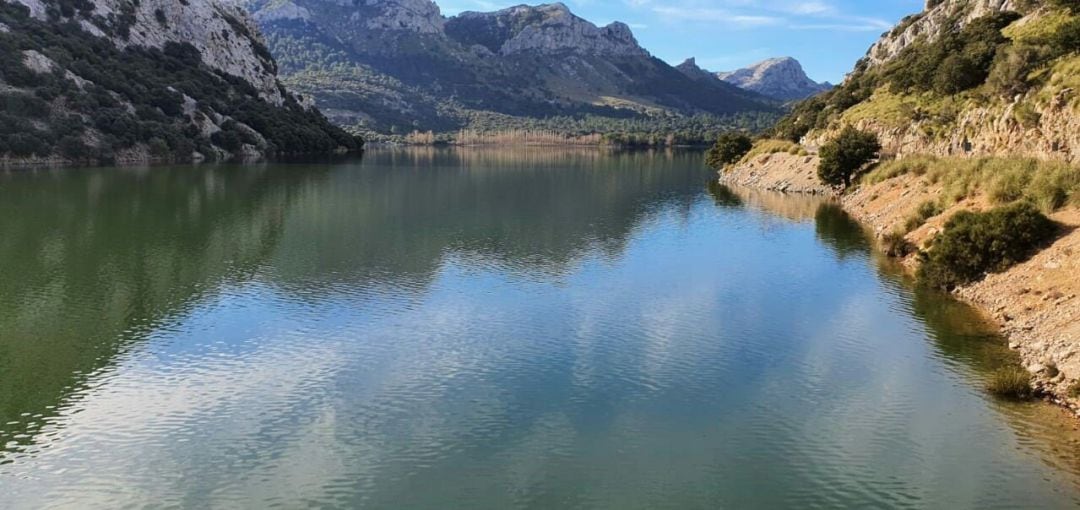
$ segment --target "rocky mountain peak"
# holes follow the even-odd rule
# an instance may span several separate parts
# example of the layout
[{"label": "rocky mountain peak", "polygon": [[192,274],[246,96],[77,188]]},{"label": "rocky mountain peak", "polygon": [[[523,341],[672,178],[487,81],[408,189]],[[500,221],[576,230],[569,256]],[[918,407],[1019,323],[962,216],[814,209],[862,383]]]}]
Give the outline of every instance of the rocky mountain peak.
[{"label": "rocky mountain peak", "polygon": [[796,59],[789,57],[781,57],[768,59],[748,67],[734,71],[717,73],[716,76],[722,80],[739,87],[748,90],[770,97],[786,101],[806,98],[829,89],[830,85],[815,82],[808,77],[800,64]]},{"label": "rocky mountain peak", "polygon": [[705,70],[698,65],[695,58],[691,57],[674,67],[678,70],[690,78],[699,81],[712,82],[721,81],[715,74]]},{"label": "rocky mountain peak", "polygon": [[506,55],[528,52],[551,53],[562,53],[566,52],[599,55],[647,55],[646,51],[639,46],[630,28],[625,24],[616,22],[603,27],[599,27],[575,15],[562,2],[535,6],[521,5],[489,13],[466,12],[447,20],[446,30],[449,36],[467,45],[480,45],[495,53]]}]

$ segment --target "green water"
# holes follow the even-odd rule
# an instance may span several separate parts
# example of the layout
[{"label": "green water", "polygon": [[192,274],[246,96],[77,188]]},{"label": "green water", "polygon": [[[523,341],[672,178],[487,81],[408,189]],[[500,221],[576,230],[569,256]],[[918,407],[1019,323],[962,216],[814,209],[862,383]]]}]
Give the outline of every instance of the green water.
[{"label": "green water", "polygon": [[889,263],[873,253],[862,230],[834,206],[820,201],[715,186],[698,153],[618,153],[543,149],[457,150],[373,151],[360,160],[286,164],[42,171],[0,175],[0,508],[640,508],[1066,508],[1080,504],[1080,451],[1073,422],[1046,405],[999,403],[981,391],[987,373],[1011,359],[1001,339],[969,309],[941,295],[918,292]]}]

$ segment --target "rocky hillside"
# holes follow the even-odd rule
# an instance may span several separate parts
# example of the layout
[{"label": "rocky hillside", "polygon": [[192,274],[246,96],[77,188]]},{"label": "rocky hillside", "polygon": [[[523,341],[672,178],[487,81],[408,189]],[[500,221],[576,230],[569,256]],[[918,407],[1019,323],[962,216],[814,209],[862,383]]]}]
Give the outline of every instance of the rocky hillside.
[{"label": "rocky hillside", "polygon": [[878,133],[886,153],[902,156],[915,153],[970,157],[1010,154],[1078,162],[1080,157],[1080,6],[1075,0],[943,0],[930,2],[926,11],[909,17],[875,44],[839,88],[801,103],[778,127],[779,136],[816,145],[847,124]]},{"label": "rocky hillside", "polygon": [[818,83],[810,79],[798,61],[790,57],[782,57],[769,59],[745,68],[734,71],[715,73],[719,79],[744,89],[783,101],[801,100],[831,89],[832,85],[828,83]]},{"label": "rocky hillside", "polygon": [[628,26],[617,22],[601,28],[573,14],[564,4],[520,6],[489,13],[466,13],[446,19],[430,0],[248,0],[244,2],[259,23],[290,87],[314,96],[319,107],[337,124],[380,133],[402,133],[414,130],[452,131],[463,128],[530,127],[542,122],[547,128],[555,124],[579,133],[628,128],[647,120],[655,124],[706,123],[761,127],[775,118],[777,108],[765,98],[721,82],[695,82],[640,47]]},{"label": "rocky hillside", "polygon": [[[1000,325],[1033,379],[1034,389],[1080,413],[1080,280],[1080,86],[1080,3],[1076,0],[932,0],[922,13],[909,17],[875,44],[840,87],[802,102],[775,129],[784,140],[759,141],[747,156],[722,176],[723,181],[785,191],[833,193],[839,190],[821,185],[816,176],[820,161],[815,149],[848,125],[875,133],[882,142],[884,157],[855,187],[840,194],[844,208],[873,229],[885,250],[911,268],[920,268],[920,280],[941,287],[930,267],[976,267],[968,276],[944,287],[980,307]],[[987,227],[1015,207],[1036,208],[1059,227],[1049,237],[1025,246],[1009,236],[1037,232],[1038,217],[1021,226]],[[1009,244],[1022,251],[996,266],[984,264]],[[977,235],[963,223],[978,217]]]},{"label": "rocky hillside", "polygon": [[0,113],[0,167],[40,163],[78,163],[164,161],[257,157],[278,153],[358,149],[360,142],[327,122],[323,116],[285,89],[276,78],[276,64],[244,10],[211,0],[0,0],[0,93],[4,106]]}]

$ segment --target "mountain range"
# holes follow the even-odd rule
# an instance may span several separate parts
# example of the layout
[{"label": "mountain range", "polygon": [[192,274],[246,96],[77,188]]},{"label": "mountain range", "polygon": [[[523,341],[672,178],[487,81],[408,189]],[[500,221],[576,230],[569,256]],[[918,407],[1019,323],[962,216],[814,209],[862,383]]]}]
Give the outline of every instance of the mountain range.
[{"label": "mountain range", "polygon": [[664,126],[671,130],[694,126],[761,128],[774,121],[779,112],[779,101],[719,80],[695,80],[642,49],[627,24],[615,22],[601,28],[573,14],[563,3],[517,7],[487,13],[469,12],[446,18],[430,0],[244,0],[246,6],[260,26],[290,88],[314,97],[317,105],[336,123],[369,132],[402,133],[414,130],[450,131],[466,128],[486,129],[499,127],[558,128],[571,132],[626,131]]}]

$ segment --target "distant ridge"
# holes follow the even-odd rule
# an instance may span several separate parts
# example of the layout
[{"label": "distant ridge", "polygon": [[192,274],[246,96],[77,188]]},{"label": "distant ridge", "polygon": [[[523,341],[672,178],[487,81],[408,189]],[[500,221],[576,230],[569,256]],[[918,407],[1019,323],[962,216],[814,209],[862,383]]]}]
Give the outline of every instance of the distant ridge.
[{"label": "distant ridge", "polygon": [[257,20],[289,86],[314,97],[318,106],[337,124],[382,134],[419,131],[452,132],[460,129],[551,128],[556,125],[575,132],[611,132],[613,126],[657,126],[659,118],[670,131],[703,132],[707,123],[712,128],[764,128],[779,116],[775,101],[719,80],[705,81],[690,79],[640,46],[629,26],[618,21],[601,27],[577,16],[564,4],[520,5],[492,12],[467,12],[444,18],[436,4],[427,0],[240,0]]}]

